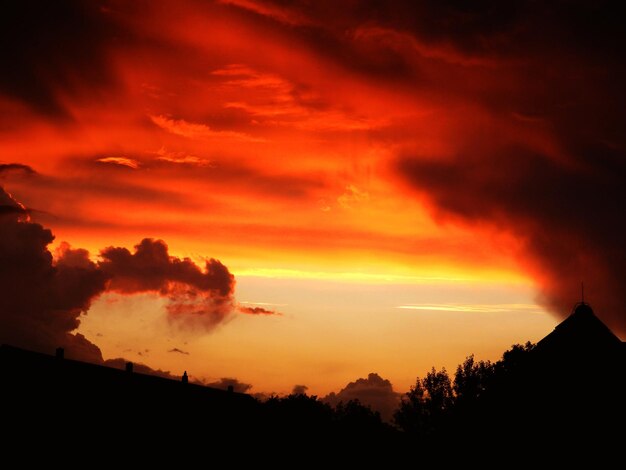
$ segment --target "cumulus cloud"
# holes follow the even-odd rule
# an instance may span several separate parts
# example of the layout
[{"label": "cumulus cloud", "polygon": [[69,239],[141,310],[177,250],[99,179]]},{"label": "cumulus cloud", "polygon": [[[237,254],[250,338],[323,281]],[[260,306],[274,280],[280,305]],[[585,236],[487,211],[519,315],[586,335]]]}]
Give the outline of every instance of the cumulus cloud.
[{"label": "cumulus cloud", "polygon": [[[85,249],[73,249],[68,243],[61,243],[52,255],[48,248],[54,237],[52,232],[38,224],[30,221],[27,209],[0,187],[0,342],[49,353],[60,346],[66,349],[68,357],[99,363],[103,360],[99,348],[75,331],[80,323],[80,316],[87,313],[92,301],[106,290],[126,294],[154,292],[169,299],[167,309],[170,319],[174,322],[206,332],[224,320],[233,310],[234,277],[222,263],[214,259],[207,260],[203,269],[187,258],[181,259],[169,255],[167,245],[161,240],[143,239],[132,253],[125,248],[109,247],[101,251],[99,261],[93,262]],[[175,348],[174,352],[187,353]]]},{"label": "cumulus cloud", "polygon": [[394,391],[392,385],[389,380],[384,379],[375,373],[370,373],[367,378],[360,378],[353,382],[348,383],[343,389],[336,393],[332,392],[321,400],[334,406],[341,402],[347,403],[352,400],[357,400],[362,404],[368,406],[373,410],[379,412],[383,420],[387,421],[391,420],[394,412],[398,406],[400,398],[400,394]]},{"label": "cumulus cloud", "polygon": [[110,290],[127,293],[154,291],[164,294],[170,293],[174,284],[185,284],[201,290],[211,291],[222,297],[227,297],[232,294],[234,287],[234,278],[225,266],[217,260],[211,259],[206,262],[204,271],[188,258],[181,259],[169,255],[167,245],[164,241],[146,238],[134,247],[134,254],[125,248],[115,247],[104,248],[100,253],[102,259],[99,263],[100,268],[110,276],[111,281],[109,286]]},{"label": "cumulus cloud", "polygon": [[54,239],[51,231],[27,220],[25,208],[0,187],[0,270],[0,342],[12,344],[50,353],[60,346],[66,349],[69,357],[74,357],[94,362],[102,362],[100,349],[79,333],[72,333],[79,326],[79,316],[89,309],[92,299],[105,289],[107,277],[87,256],[87,252],[80,250],[71,250],[68,246],[59,252],[55,261],[47,247]]},{"label": "cumulus cloud", "polygon": [[220,261],[213,259],[206,261],[204,270],[187,258],[182,259],[170,256],[166,243],[161,240],[145,239],[136,245],[133,254],[127,248],[111,247],[106,248],[99,253],[102,259],[97,265],[109,277],[108,290],[123,293],[155,292],[169,299],[167,307],[170,319],[180,325],[210,329],[225,319],[232,312],[235,281],[234,277]]},{"label": "cumulus cloud", "polygon": [[222,378],[217,381],[204,383],[205,386],[219,389],[224,390],[229,390],[231,386],[233,391],[239,393],[245,393],[252,388],[251,384],[244,383],[235,378]]},{"label": "cumulus cloud", "polygon": [[[13,198],[11,194],[10,194],[0,187],[0,216],[4,214],[8,215],[10,216],[3,219],[2,218],[2,222],[8,223],[15,222],[22,220],[27,220],[17,216],[19,215],[26,215],[28,211],[25,206],[20,203]],[[10,215],[14,215],[12,217]]]},{"label": "cumulus cloud", "polygon": [[293,389],[292,390],[292,394],[297,395],[306,395],[308,388],[306,385],[294,385]]}]

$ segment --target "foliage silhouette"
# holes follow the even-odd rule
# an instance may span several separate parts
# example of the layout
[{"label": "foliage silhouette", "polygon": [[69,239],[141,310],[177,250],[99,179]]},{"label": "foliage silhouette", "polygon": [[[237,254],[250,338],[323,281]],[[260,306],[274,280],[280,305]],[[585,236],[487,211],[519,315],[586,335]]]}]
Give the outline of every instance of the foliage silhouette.
[{"label": "foliage silhouette", "polygon": [[433,367],[423,379],[417,378],[416,383],[403,398],[397,411],[394,416],[394,422],[398,427],[406,432],[422,436],[430,435],[445,424],[454,403],[454,396],[450,378],[445,368],[438,371]]},{"label": "foliage silhouette", "polygon": [[469,355],[462,364],[458,365],[455,373],[453,386],[455,401],[457,406],[470,406],[483,396],[490,380],[494,374],[495,366],[489,361],[476,361],[473,355]]}]

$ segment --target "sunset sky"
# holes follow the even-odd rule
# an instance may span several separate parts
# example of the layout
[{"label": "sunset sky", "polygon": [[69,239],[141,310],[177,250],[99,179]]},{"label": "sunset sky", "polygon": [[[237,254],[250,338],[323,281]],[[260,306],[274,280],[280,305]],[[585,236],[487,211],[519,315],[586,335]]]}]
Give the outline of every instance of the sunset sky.
[{"label": "sunset sky", "polygon": [[307,385],[309,393],[323,396],[375,371],[402,393],[432,366],[454,369],[468,354],[494,361],[509,345],[545,337],[580,298],[580,282],[597,315],[622,337],[626,331],[625,104],[624,27],[611,2],[476,1],[329,1],[191,0],[60,2],[26,1],[4,4],[0,16],[0,245],[3,320],[0,341],[50,352],[60,343],[76,358],[98,361],[121,358],[211,384],[228,377],[253,386],[249,392],[288,394],[295,385]]}]

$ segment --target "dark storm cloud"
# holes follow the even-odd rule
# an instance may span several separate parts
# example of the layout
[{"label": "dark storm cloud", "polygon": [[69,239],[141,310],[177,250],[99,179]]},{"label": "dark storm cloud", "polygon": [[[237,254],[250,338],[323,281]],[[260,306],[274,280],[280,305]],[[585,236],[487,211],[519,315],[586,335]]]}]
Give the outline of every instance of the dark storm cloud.
[{"label": "dark storm cloud", "polygon": [[1,204],[0,202],[0,215],[7,214],[27,214],[28,210],[22,207],[9,204]]},{"label": "dark storm cloud", "polygon": [[4,190],[0,189],[0,206],[13,207],[14,211],[3,211],[0,215],[0,342],[12,344],[50,353],[60,345],[68,351],[68,356],[101,363],[102,358],[99,348],[78,333],[71,333],[79,326],[79,316],[87,311],[93,298],[104,290],[107,277],[87,257],[85,251],[66,249],[60,256],[55,264],[47,247],[54,238],[51,232],[40,225],[24,220],[25,215],[18,210],[19,206]]},{"label": "dark storm cloud", "polygon": [[234,278],[225,266],[217,260],[213,259],[207,260],[204,272],[189,258],[181,259],[169,255],[167,244],[163,240],[143,239],[135,248],[134,254],[125,248],[113,247],[106,248],[99,253],[103,259],[99,264],[100,268],[109,275],[111,280],[109,288],[117,292],[128,293],[154,291],[166,294],[170,292],[171,283],[185,284],[203,291],[214,291],[218,296],[227,297],[232,294],[234,287]]},{"label": "dark storm cloud", "polygon": [[119,247],[107,247],[100,252],[101,261],[98,262],[98,267],[108,278],[107,290],[127,294],[155,292],[169,299],[167,307],[171,320],[187,326],[210,329],[220,323],[232,312],[235,281],[234,277],[220,261],[215,259],[207,260],[203,269],[187,258],[182,259],[169,255],[167,244],[163,240],[144,239],[137,245],[132,253],[127,249]]},{"label": "dark storm cloud", "polygon": [[18,163],[0,163],[0,176],[2,173],[15,172],[32,175],[36,173],[34,169],[27,165],[22,164]]},{"label": "dark storm cloud", "polygon": [[106,290],[124,293],[155,292],[169,299],[168,310],[172,321],[206,331],[223,321],[233,310],[234,277],[222,263],[214,259],[207,260],[203,270],[190,260],[170,256],[166,244],[159,240],[145,239],[135,247],[134,254],[125,248],[109,247],[101,252],[102,261],[96,263],[90,260],[88,251],[81,249],[73,249],[66,243],[61,243],[53,256],[47,247],[55,239],[50,230],[30,221],[26,210],[8,193],[0,187],[0,343],[6,343],[50,353],[60,346],[65,348],[69,357],[99,363],[103,362],[100,349],[79,333],[73,333],[80,325],[80,316],[88,311],[92,301]]},{"label": "dark storm cloud", "polygon": [[[286,2],[278,0],[252,2],[226,2],[271,18],[279,22],[289,18],[293,25],[302,26],[307,33],[314,35],[318,29],[333,31],[336,36],[364,25],[373,25],[410,33],[429,44],[449,43],[467,54],[492,54],[511,48],[524,52],[531,46],[535,49],[560,49],[563,45],[553,42],[543,42],[547,38],[560,38],[572,45],[590,51],[589,46],[607,48],[612,51],[619,50],[618,38],[623,35],[620,17],[616,9],[621,3],[613,0],[598,1],[540,2],[528,0],[513,0],[505,2],[497,0],[482,0],[470,2],[461,2],[457,0],[371,0],[343,3],[340,9],[333,0],[311,2],[306,0]],[[271,5],[275,8],[254,9],[253,4]]]},{"label": "dark storm cloud", "polygon": [[548,157],[521,148],[511,147],[477,155],[465,154],[451,161],[442,162],[408,158],[400,160],[399,168],[412,184],[427,194],[438,210],[473,223],[488,223],[502,229],[512,230],[524,239],[525,262],[538,279],[543,289],[543,302],[562,314],[566,314],[577,299],[581,280],[587,287],[588,299],[596,308],[598,314],[614,328],[625,331],[623,287],[625,282],[626,250],[623,243],[626,223],[620,215],[626,203],[626,193],[623,188],[626,171],[615,171],[612,164],[602,165],[601,149],[590,155],[588,165],[562,165]]},{"label": "dark storm cloud", "polygon": [[[560,315],[566,315],[578,297],[580,282],[584,280],[589,300],[603,320],[622,334],[626,331],[626,298],[623,287],[626,280],[626,247],[622,241],[626,232],[626,219],[622,216],[626,198],[626,94],[623,89],[626,73],[623,57],[626,43],[626,32],[620,24],[615,2],[572,2],[546,5],[520,1],[507,29],[486,35],[491,54],[505,64],[486,78],[494,82],[499,72],[504,85],[490,95],[488,89],[473,98],[495,119],[490,127],[471,124],[459,132],[456,153],[442,160],[428,155],[401,155],[396,170],[432,202],[433,210],[456,218],[463,223],[484,223],[515,233],[524,243],[520,259],[540,283],[542,302]],[[547,135],[552,144],[542,146],[528,139],[511,138],[498,130],[524,127],[529,135]],[[480,37],[484,31],[470,22],[460,38]]]},{"label": "dark storm cloud", "polygon": [[92,86],[113,84],[104,48],[116,39],[116,28],[98,3],[67,0],[50,2],[37,0],[3,2],[0,21],[0,93],[21,100],[37,111],[47,114],[67,117],[60,93],[74,93],[79,85],[87,82]]},{"label": "dark storm cloud", "polygon": [[182,326],[193,328],[211,329],[224,320],[232,312],[235,281],[234,277],[222,263],[214,259],[207,260],[203,270],[188,258],[181,259],[169,255],[167,245],[162,240],[144,239],[135,248],[134,254],[125,248],[111,247],[102,250],[100,254],[102,260],[98,266],[109,278],[108,290],[127,294],[145,292],[156,292],[168,298],[169,302],[167,309],[171,320]]}]

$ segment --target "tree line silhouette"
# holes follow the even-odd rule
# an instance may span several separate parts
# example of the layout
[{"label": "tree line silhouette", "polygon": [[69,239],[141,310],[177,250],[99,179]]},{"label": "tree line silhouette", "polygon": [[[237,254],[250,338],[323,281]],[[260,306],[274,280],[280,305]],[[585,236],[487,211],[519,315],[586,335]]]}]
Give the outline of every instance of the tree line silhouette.
[{"label": "tree line silhouette", "polygon": [[[525,345],[515,344],[496,362],[476,360],[473,354],[468,356],[463,363],[458,365],[452,378],[445,368],[438,370],[433,367],[423,378],[417,377],[415,384],[401,398],[391,423],[385,423],[378,412],[356,399],[338,403],[334,408],[314,395],[292,394],[283,397],[272,396],[260,404],[270,416],[279,429],[296,429],[301,433],[318,432],[320,428],[342,432],[346,431],[362,435],[389,436],[404,434],[410,439],[431,441],[438,437],[450,437],[450,430],[466,419],[502,387],[508,376],[520,370],[535,345],[527,341]],[[306,429],[297,429],[301,426]]]},{"label": "tree line silhouette", "polygon": [[546,354],[546,347],[528,342],[513,345],[495,362],[478,360],[471,354],[450,375],[445,368],[438,370],[434,367],[422,377],[417,377],[414,385],[402,396],[391,423],[384,422],[378,413],[356,400],[341,403],[333,408],[316,397],[300,394],[271,398],[261,405],[271,417],[272,429],[276,433],[286,429],[309,440],[321,436],[327,437],[326,445],[330,445],[342,436],[358,442],[359,446],[394,455],[402,460],[419,451],[429,452],[456,449],[449,457],[480,461],[476,450],[491,445],[490,455],[516,455],[519,461],[542,454],[551,455],[555,449],[564,449],[561,460],[575,461],[579,458],[609,459],[622,453],[624,434],[622,423],[625,417],[624,396],[624,348],[621,342],[613,349],[590,349],[583,346],[565,354]]},{"label": "tree line silhouette", "polygon": [[623,452],[626,388],[625,345],[595,316],[587,304],[581,303],[565,321],[538,343],[515,344],[495,362],[478,360],[471,354],[450,374],[445,368],[428,370],[401,398],[391,421],[386,423],[377,412],[355,399],[332,406],[315,396],[299,393],[258,400],[249,395],[207,387],[182,380],[174,380],[133,372],[132,366],[122,370],[28,351],[0,345],[0,408],[4,449],[12,449],[21,443],[65,449],[70,441],[73,451],[101,453],[104,446],[109,452],[133,450],[145,458],[161,458],[164,452],[181,453],[208,448],[213,455],[227,454],[291,466],[298,460],[327,466],[330,459],[341,457],[351,469],[357,463],[372,467],[374,460],[384,466],[409,461],[419,455],[420,460],[454,459],[480,464],[504,455],[518,463],[529,457],[558,451],[560,460],[574,461],[591,456],[595,459],[620,457]]}]

